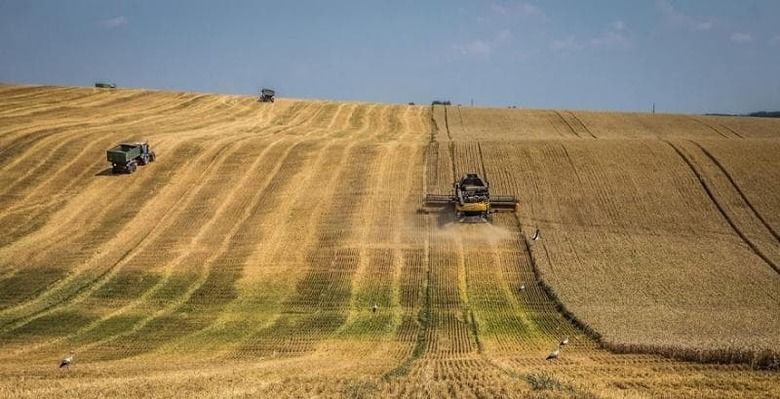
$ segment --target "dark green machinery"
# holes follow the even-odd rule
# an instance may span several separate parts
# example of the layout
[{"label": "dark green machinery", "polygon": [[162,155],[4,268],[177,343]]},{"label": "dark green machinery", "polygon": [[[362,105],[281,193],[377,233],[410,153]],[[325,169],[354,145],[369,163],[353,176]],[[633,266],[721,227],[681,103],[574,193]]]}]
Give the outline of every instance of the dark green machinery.
[{"label": "dark green machinery", "polygon": [[263,88],[260,93],[259,101],[262,102],[274,102],[275,92],[275,91],[271,89]]},{"label": "dark green machinery", "polygon": [[109,82],[96,82],[94,86],[97,88],[105,88],[114,89],[117,87],[115,83]]},{"label": "dark green machinery", "polygon": [[156,154],[151,150],[148,143],[132,143],[130,144],[121,144],[107,151],[107,160],[112,163],[112,173],[134,173],[138,165],[145,165],[156,160]]}]

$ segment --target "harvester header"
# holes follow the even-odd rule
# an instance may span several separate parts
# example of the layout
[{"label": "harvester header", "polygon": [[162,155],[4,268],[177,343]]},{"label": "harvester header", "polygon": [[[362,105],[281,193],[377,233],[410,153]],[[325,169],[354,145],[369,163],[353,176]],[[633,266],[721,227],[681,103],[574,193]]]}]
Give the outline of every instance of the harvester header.
[{"label": "harvester header", "polygon": [[489,183],[476,173],[468,173],[453,183],[453,190],[450,195],[434,194],[427,194],[425,198],[425,207],[444,207],[452,205],[460,222],[485,222],[489,220],[492,213],[501,212],[515,212],[517,208],[517,200],[514,196],[506,195],[491,195],[489,191]]}]

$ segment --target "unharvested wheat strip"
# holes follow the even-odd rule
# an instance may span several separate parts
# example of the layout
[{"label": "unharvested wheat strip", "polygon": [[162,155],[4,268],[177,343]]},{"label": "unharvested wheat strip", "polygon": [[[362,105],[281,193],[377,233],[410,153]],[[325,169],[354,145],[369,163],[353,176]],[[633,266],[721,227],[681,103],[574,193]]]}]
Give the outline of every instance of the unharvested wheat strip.
[{"label": "unharvested wheat strip", "polygon": [[700,119],[699,118],[691,117],[691,119],[692,119],[706,127],[710,129],[714,132],[721,137],[726,138],[732,138],[727,135],[727,134],[723,133],[720,129],[716,128],[715,126]]},{"label": "unharvested wheat strip", "polygon": [[[188,301],[192,296],[206,281],[209,275],[211,266],[214,261],[224,254],[232,239],[243,226],[251,215],[251,210],[259,204],[265,190],[256,190],[248,206],[242,208],[243,212],[238,215],[239,219],[234,223],[225,225],[230,227],[216,250],[210,252],[208,256],[199,263],[203,265],[198,273],[199,277],[182,295],[172,301],[170,297],[164,307],[154,310],[146,317],[140,320],[127,330],[115,335],[88,344],[81,349],[83,351],[106,343],[121,337],[131,335],[140,331],[153,320],[170,313]],[[199,231],[197,235],[191,240],[190,247],[194,249],[201,245],[200,241],[207,240],[216,222],[222,221],[220,216],[224,214],[232,201],[227,199],[216,209],[214,214]],[[190,254],[188,251],[182,251],[178,257],[169,262],[168,270],[178,264],[192,264],[192,262],[184,262]],[[166,284],[165,278],[146,295],[139,299],[138,304],[142,304],[150,295],[155,293]],[[282,159],[286,158],[296,146],[292,145],[282,152]],[[241,185],[237,185],[233,191],[227,193],[227,198],[234,197]],[[278,162],[276,168],[269,176],[279,173],[283,162]],[[273,179],[269,178],[265,184],[269,184]],[[245,180],[250,174],[246,173],[244,176]],[[137,304],[131,304],[130,309]]]},{"label": "unharvested wheat strip", "polygon": [[[709,123],[716,126],[720,129],[726,130],[726,131],[739,138],[743,139],[746,138],[742,134],[730,127],[720,122],[724,120],[722,117],[712,116],[702,118]],[[777,126],[777,129],[780,129],[780,126]]]},{"label": "unharvested wheat strip", "polygon": [[[66,298],[69,303],[83,299],[96,289],[111,278],[118,270],[125,259],[131,259],[134,253],[140,251],[144,248],[144,243],[154,238],[153,230],[145,235],[143,240],[137,244],[117,261],[104,271],[100,272],[94,280],[88,287],[79,286],[74,288],[70,285],[79,283],[74,280],[80,277],[82,273],[77,268],[75,273],[48,289],[44,295],[33,300],[24,303],[14,308],[4,310],[0,313],[6,318],[10,317],[17,320],[12,324],[17,327],[23,324],[52,312],[68,304],[61,299]],[[17,311],[28,308],[37,304],[43,304],[43,309],[34,310],[27,316],[15,315],[7,315],[8,311],[16,309]],[[59,297],[60,301],[56,304],[46,304],[47,296]],[[202,179],[208,172],[217,169],[209,167],[200,175]],[[224,156],[216,157],[215,155],[214,162],[219,162],[224,159]],[[85,265],[82,269],[86,272],[94,269]],[[179,201],[183,199],[184,197],[180,197]]]},{"label": "unharvested wheat strip", "polygon": [[766,229],[775,239],[776,241],[780,242],[780,236],[766,219],[758,211],[737,183],[732,175],[716,157],[705,147],[698,143],[693,142],[717,167],[725,177],[742,200],[754,215]]},{"label": "unharvested wheat strip", "polygon": [[[775,187],[774,182],[780,181],[780,168],[767,167],[776,163],[776,154],[780,152],[780,141],[759,139],[754,139],[747,142],[738,144],[722,141],[712,141],[701,143],[721,165],[739,188],[755,210],[772,230],[776,232],[780,229],[780,213],[774,210],[780,209],[780,197],[772,194]],[[744,153],[749,153],[751,157],[745,157]]]},{"label": "unharvested wheat strip", "polygon": [[575,122],[574,125],[577,126],[583,131],[588,134],[591,138],[596,139],[598,138],[593,132],[577,115],[578,114],[573,111],[566,111],[566,112],[573,120]]},{"label": "unharvested wheat strip", "polygon": [[552,111],[560,120],[560,121],[564,123],[572,135],[577,138],[582,138],[581,134],[578,131],[578,129],[575,129],[571,121],[564,117],[561,112],[557,111]]},{"label": "unharvested wheat strip", "polygon": [[703,148],[677,144],[685,149],[685,153],[688,157],[693,170],[699,177],[703,186],[705,187],[720,211],[739,236],[744,239],[751,248],[774,269],[780,273],[780,267],[777,262],[780,261],[780,247],[773,231],[758,215],[724,170],[719,167],[714,158],[710,158]]}]

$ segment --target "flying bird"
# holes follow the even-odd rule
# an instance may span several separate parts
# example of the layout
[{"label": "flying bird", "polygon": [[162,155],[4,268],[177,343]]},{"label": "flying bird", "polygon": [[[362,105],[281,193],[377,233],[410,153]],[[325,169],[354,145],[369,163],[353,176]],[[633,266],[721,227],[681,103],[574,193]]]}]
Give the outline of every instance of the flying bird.
[{"label": "flying bird", "polygon": [[59,365],[60,370],[61,369],[66,368],[64,369],[69,369],[70,365],[73,363],[74,359],[74,353],[70,353],[70,354],[62,359]]},{"label": "flying bird", "polygon": [[560,345],[561,347],[566,345],[570,342],[569,341],[568,337],[564,338],[560,343]]},{"label": "flying bird", "polygon": [[553,360],[558,359],[560,352],[560,346],[553,351],[549,353],[545,360],[549,361]]},{"label": "flying bird", "polygon": [[540,230],[537,228],[534,233],[532,237],[532,240],[536,241],[536,240],[540,239]]}]

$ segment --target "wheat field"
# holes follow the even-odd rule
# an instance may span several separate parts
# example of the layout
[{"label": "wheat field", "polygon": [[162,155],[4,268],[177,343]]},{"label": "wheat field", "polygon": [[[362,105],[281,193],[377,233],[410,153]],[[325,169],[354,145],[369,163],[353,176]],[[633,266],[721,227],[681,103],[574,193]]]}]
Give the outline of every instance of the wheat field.
[{"label": "wheat field", "polygon": [[[780,337],[780,123],[771,119],[417,106],[282,99],[263,104],[250,97],[124,89],[114,90],[0,84],[0,397],[531,397],[632,398],[655,397],[780,397],[779,353],[774,344]],[[455,176],[474,170],[486,176],[494,193],[516,194],[520,201],[518,214],[496,214],[492,224],[458,224],[450,213],[418,213],[425,192],[447,193]],[[159,158],[131,175],[111,175],[104,151],[119,142],[148,140]],[[73,350],[77,360],[69,371],[57,370],[58,359]],[[555,362],[544,358],[567,336],[570,342]],[[538,227],[542,239],[529,239]]]}]

